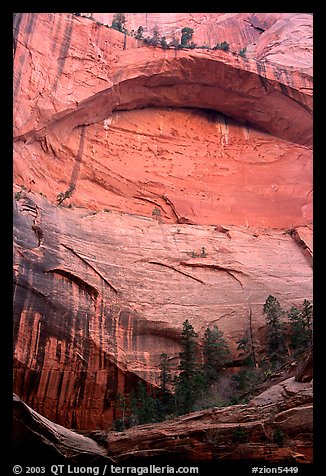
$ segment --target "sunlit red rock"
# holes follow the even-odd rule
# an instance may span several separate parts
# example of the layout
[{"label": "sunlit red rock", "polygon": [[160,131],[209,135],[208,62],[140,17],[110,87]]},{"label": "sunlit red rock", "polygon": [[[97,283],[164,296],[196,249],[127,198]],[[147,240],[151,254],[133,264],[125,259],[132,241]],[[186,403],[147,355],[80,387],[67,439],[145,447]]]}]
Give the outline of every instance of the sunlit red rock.
[{"label": "sunlit red rock", "polygon": [[[147,19],[149,32],[155,24],[173,35],[173,28],[194,27],[196,43],[229,40],[233,53],[202,50],[164,50],[150,47],[90,19],[66,14],[16,14],[14,21],[14,177],[16,193],[14,223],[15,252],[14,261],[15,288],[14,303],[15,392],[25,401],[48,418],[72,428],[107,428],[115,416],[114,402],[117,391],[128,393],[138,379],[157,384],[159,354],[169,352],[176,368],[182,322],[188,318],[201,336],[207,325],[218,323],[237,358],[235,342],[247,327],[249,303],[253,311],[254,330],[259,333],[265,324],[261,307],[269,294],[274,294],[285,308],[312,298],[312,84],[311,15],[303,14],[176,14],[167,21],[164,14],[128,14],[128,29]],[[57,207],[57,196],[66,192],[73,185],[71,196]],[[247,60],[234,54],[246,45]],[[94,14],[95,19],[111,22],[113,16],[101,17]]]}]

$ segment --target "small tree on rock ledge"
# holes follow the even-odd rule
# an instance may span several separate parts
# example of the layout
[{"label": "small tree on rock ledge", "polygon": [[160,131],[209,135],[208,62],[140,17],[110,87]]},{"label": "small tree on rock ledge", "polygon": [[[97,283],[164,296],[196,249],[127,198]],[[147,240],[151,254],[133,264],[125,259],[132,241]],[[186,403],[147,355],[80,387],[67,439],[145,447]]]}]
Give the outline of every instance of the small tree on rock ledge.
[{"label": "small tree on rock ledge", "polygon": [[116,13],[113,18],[112,23],[112,28],[118,30],[116,31],[124,32],[125,30],[125,25],[126,21],[127,21],[124,13]]},{"label": "small tree on rock ledge", "polygon": [[194,31],[193,29],[188,27],[184,27],[181,31],[181,45],[184,46],[188,46],[193,36]]}]

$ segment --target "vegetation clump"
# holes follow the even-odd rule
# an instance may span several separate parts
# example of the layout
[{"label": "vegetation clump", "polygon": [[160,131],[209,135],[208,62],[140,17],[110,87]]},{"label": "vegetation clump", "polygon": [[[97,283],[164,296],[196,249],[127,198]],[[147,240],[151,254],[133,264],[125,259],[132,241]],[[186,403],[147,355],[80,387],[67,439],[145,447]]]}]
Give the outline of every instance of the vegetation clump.
[{"label": "vegetation clump", "polygon": [[227,52],[231,49],[230,48],[229,43],[228,43],[225,41],[224,41],[220,43],[217,43],[215,47],[212,49],[217,50],[221,50]]},{"label": "vegetation clump", "polygon": [[[300,307],[293,306],[285,313],[276,297],[269,295],[264,303],[262,311],[266,319],[266,352],[257,354],[257,345],[252,324],[252,311],[250,306],[248,324],[244,336],[238,339],[238,354],[241,361],[241,369],[235,374],[231,375],[225,372],[230,362],[231,352],[223,333],[216,325],[207,328],[199,342],[199,337],[188,319],[184,320],[180,342],[179,363],[173,379],[170,363],[173,358],[164,352],[160,354],[158,386],[156,387],[139,382],[127,397],[118,394],[116,406],[120,415],[113,425],[116,430],[123,431],[131,426],[162,421],[168,418],[198,410],[215,406],[224,406],[248,402],[251,397],[256,394],[260,384],[288,360],[301,354],[312,345],[312,326],[313,306],[308,300],[304,300]],[[246,429],[241,425],[234,429],[232,440],[234,444],[240,444],[247,439]],[[276,430],[273,437],[273,442],[279,446],[283,446],[284,436],[282,430]]]},{"label": "vegetation clump", "polygon": [[247,48],[245,47],[243,48],[239,51],[239,55],[244,58],[246,58],[246,54]]},{"label": "vegetation clump", "polygon": [[125,27],[126,21],[127,23],[126,17],[124,13],[115,13],[115,14],[112,21],[111,27],[116,30],[121,32],[125,32],[126,31]]},{"label": "vegetation clump", "polygon": [[188,46],[189,46],[190,42],[192,39],[194,31],[192,28],[188,27],[185,27],[181,29],[181,38],[180,43],[183,47]]}]

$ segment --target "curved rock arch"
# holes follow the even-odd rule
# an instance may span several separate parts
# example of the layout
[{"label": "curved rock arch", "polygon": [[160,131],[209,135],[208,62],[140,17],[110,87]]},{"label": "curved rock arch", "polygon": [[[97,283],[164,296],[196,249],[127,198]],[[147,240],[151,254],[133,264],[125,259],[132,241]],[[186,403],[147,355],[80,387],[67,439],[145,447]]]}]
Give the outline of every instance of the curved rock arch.
[{"label": "curved rock arch", "polygon": [[286,79],[288,84],[281,80],[282,72],[270,66],[267,68],[254,60],[244,60],[232,55],[212,52],[208,53],[167,50],[156,50],[153,60],[149,61],[144,48],[139,48],[139,62],[135,65],[122,58],[121,67],[109,87],[80,102],[75,108],[62,111],[52,118],[51,122],[43,125],[41,129],[18,136],[16,140],[50,139],[51,146],[55,146],[56,140],[60,144],[64,143],[74,128],[102,121],[115,111],[151,107],[196,107],[216,110],[238,121],[251,124],[273,135],[289,141],[310,147],[312,143],[312,116],[311,77],[301,75],[297,79],[295,73]]}]

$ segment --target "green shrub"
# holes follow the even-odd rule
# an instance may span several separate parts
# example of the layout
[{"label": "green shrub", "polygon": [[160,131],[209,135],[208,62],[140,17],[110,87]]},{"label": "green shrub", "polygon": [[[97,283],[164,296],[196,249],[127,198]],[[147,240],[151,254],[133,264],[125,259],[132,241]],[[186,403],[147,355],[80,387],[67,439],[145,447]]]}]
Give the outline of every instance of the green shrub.
[{"label": "green shrub", "polygon": [[113,421],[113,427],[114,431],[116,431],[121,432],[126,430],[126,426],[124,421],[121,419],[117,419]]},{"label": "green shrub", "polygon": [[228,52],[230,48],[228,43],[225,41],[224,41],[220,43],[217,43],[215,47],[212,48],[215,50],[222,50]]},{"label": "green shrub", "polygon": [[161,42],[160,41],[161,46],[164,50],[168,49],[168,44],[165,37],[162,37]]},{"label": "green shrub", "polygon": [[246,54],[247,48],[245,47],[243,48],[239,51],[239,55],[244,58],[246,58]]},{"label": "green shrub", "polygon": [[179,45],[181,46],[176,38],[174,38],[170,41],[169,45],[170,47],[174,47],[175,48],[179,47]]},{"label": "green shrub", "polygon": [[143,39],[143,34],[144,30],[143,26],[139,26],[137,30],[137,32],[135,36],[136,39]]},{"label": "green shrub", "polygon": [[184,27],[181,31],[181,45],[183,46],[187,46],[192,38],[194,31],[193,29],[188,27]]},{"label": "green shrub", "polygon": [[125,25],[126,21],[127,21],[124,13],[116,13],[113,18],[111,27],[116,30],[122,32],[126,31],[125,30]]},{"label": "green shrub", "polygon": [[284,444],[285,435],[283,431],[279,428],[278,428],[274,431],[273,436],[273,442],[279,446],[280,447],[282,447]]}]

